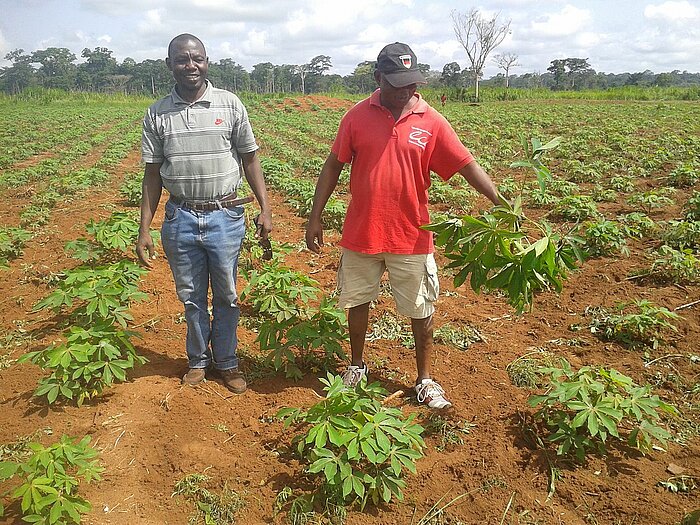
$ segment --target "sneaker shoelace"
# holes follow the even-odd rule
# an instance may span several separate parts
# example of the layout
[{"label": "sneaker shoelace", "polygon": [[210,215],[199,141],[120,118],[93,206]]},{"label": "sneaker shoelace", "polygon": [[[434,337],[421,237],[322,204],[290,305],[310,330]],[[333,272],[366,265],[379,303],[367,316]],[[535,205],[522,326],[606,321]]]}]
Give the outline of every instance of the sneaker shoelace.
[{"label": "sneaker shoelace", "polygon": [[419,384],[417,390],[417,398],[418,402],[423,403],[428,397],[430,400],[434,400],[437,398],[443,397],[445,393],[443,389],[439,384],[434,381],[430,381],[428,382]]}]

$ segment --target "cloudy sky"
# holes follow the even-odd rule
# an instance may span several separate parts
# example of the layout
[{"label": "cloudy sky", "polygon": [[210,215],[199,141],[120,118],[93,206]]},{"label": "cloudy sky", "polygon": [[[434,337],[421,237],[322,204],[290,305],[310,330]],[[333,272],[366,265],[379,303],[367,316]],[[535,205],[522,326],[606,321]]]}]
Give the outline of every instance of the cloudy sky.
[{"label": "cloudy sky", "polygon": [[[499,15],[499,21],[511,20],[511,33],[495,53],[517,53],[520,66],[511,73],[544,72],[553,59],[570,57],[587,58],[594,70],[609,73],[634,72],[649,69],[657,73],[676,69],[700,72],[700,0],[483,0],[479,3],[449,0],[56,0],[0,0],[0,66],[10,64],[2,58],[10,51],[21,48],[28,52],[51,47],[67,47],[79,58],[83,48],[108,47],[119,62],[128,56],[139,61],[165,57],[168,42],[174,36],[185,31],[203,39],[212,62],[229,57],[250,71],[256,63],[301,64],[320,54],[331,56],[333,67],[330,73],[348,74],[363,60],[373,60],[384,44],[398,40],[410,44],[421,62],[440,72],[446,63],[457,61],[463,68],[468,65],[466,55],[455,39],[450,14],[455,9],[464,12],[474,6],[487,16]],[[499,72],[492,62],[484,71],[487,78]]]}]

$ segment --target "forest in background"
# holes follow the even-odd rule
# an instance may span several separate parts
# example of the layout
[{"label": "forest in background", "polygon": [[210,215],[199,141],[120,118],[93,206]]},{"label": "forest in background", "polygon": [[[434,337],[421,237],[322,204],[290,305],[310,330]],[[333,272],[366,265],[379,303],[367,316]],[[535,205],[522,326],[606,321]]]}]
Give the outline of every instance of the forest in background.
[{"label": "forest in background", "polygon": [[[82,63],[68,48],[51,47],[27,53],[22,49],[13,50],[4,57],[12,64],[0,69],[0,91],[9,94],[16,94],[30,88],[44,88],[74,91],[160,96],[167,93],[173,86],[172,77],[163,59],[137,61],[127,57],[120,63],[112,56],[113,52],[107,48],[84,49],[81,54]],[[492,97],[506,99],[524,98],[517,90],[540,91],[540,95],[529,93],[527,97],[543,98],[541,92],[573,92],[617,90],[632,88],[684,88],[671,98],[700,99],[700,74],[678,70],[656,73],[649,70],[619,74],[596,72],[585,59],[572,58],[561,60],[554,59],[547,71],[505,75],[502,73],[480,82],[483,87],[501,88],[493,92]],[[374,61],[360,62],[350,75],[328,74],[332,66],[332,58],[326,55],[318,55],[305,64],[286,64],[278,65],[267,62],[255,64],[250,72],[229,57],[210,64],[209,77],[215,86],[237,92],[270,93],[305,93],[364,94],[374,89],[376,84],[373,77]],[[418,64],[428,80],[428,88],[447,92],[450,100],[469,100],[468,91],[473,84],[473,71],[469,68],[462,69],[457,62],[444,65],[441,71],[435,70],[429,64]],[[586,67],[564,68],[566,64],[580,64]]]}]

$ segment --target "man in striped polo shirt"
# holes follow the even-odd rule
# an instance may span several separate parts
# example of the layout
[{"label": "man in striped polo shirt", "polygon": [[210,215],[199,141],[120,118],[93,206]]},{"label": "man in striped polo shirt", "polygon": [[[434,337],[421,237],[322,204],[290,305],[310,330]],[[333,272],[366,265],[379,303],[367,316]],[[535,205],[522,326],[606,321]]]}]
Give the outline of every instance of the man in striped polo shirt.
[{"label": "man in striped polo shirt", "polygon": [[[238,367],[237,346],[237,327],[240,313],[237,303],[236,281],[238,257],[245,230],[243,204],[252,199],[238,198],[236,194],[244,175],[261,208],[257,221],[257,235],[266,240],[272,228],[272,217],[254,135],[244,106],[235,94],[214,87],[207,79],[208,59],[203,43],[194,35],[182,34],[170,41],[166,63],[176,83],[170,94],[149,107],[143,122],[142,155],[145,165],[139,237],[136,250],[141,263],[150,268],[154,252],[150,226],[164,187],[169,193],[161,235],[163,247],[173,274],[178,297],[184,303],[187,326],[186,349],[190,368],[181,381],[193,386],[205,381],[207,369],[212,368],[231,392],[240,393],[246,391],[246,382]],[[212,288],[212,317],[208,309],[209,282]]]}]

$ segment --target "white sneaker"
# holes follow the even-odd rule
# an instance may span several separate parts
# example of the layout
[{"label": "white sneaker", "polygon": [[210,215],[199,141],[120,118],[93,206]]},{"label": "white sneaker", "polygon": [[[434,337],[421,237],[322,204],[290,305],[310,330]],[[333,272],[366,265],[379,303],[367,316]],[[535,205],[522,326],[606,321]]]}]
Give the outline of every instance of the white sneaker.
[{"label": "white sneaker", "polygon": [[418,402],[426,404],[430,408],[442,409],[451,407],[452,403],[447,400],[444,396],[445,393],[442,387],[435,381],[431,379],[424,379],[415,386]]},{"label": "white sneaker", "polygon": [[353,388],[361,381],[361,379],[367,376],[368,369],[364,362],[362,366],[358,366],[350,365],[345,371],[342,375],[343,383],[346,387]]}]

